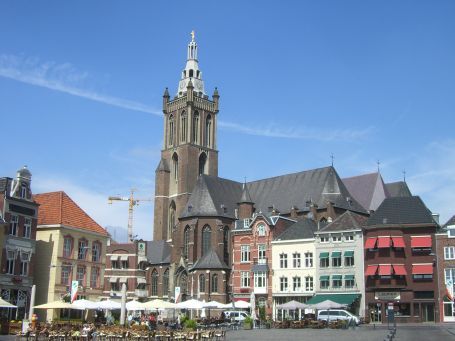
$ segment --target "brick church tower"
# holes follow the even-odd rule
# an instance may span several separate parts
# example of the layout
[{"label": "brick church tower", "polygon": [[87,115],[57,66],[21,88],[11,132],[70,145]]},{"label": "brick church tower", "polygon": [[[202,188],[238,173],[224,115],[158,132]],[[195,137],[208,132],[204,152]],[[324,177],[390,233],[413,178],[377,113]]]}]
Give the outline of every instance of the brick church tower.
[{"label": "brick church tower", "polygon": [[163,97],[164,129],[163,148],[161,154],[161,159],[156,170],[155,187],[154,230],[153,240],[171,240],[173,230],[178,223],[178,219],[192,192],[199,175],[206,174],[214,176],[218,176],[218,153],[216,149],[217,133],[217,119],[219,95],[216,87],[211,100],[206,95],[202,78],[202,73],[199,69],[198,60],[198,47],[194,39],[194,31],[187,49],[187,61],[179,82],[177,93],[172,100],[166,87]]}]

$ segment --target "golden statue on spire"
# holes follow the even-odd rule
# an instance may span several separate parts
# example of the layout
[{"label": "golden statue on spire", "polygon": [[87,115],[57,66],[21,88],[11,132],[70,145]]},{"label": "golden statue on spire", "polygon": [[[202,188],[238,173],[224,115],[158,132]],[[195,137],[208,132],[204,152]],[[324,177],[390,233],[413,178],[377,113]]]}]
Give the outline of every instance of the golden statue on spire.
[{"label": "golden statue on spire", "polygon": [[190,34],[191,34],[192,40],[194,42],[195,35],[195,31],[193,29]]}]

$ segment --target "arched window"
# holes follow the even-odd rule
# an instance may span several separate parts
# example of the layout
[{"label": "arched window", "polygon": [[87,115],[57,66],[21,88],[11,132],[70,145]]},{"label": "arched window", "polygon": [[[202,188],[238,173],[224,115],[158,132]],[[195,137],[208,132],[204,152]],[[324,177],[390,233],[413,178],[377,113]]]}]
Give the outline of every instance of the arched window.
[{"label": "arched window", "polygon": [[229,264],[229,227],[227,226],[225,226],[223,232],[223,248],[224,262],[227,264]]},{"label": "arched window", "polygon": [[211,147],[212,142],[211,139],[212,139],[211,132],[212,120],[210,115],[208,115],[206,119],[204,136],[205,140],[204,141],[204,146],[209,147]]},{"label": "arched window", "polygon": [[163,296],[168,296],[169,288],[169,268],[167,268],[164,273],[163,276]]},{"label": "arched window", "polygon": [[172,232],[175,225],[175,213],[176,207],[174,201],[172,201],[169,207],[168,222],[168,228],[167,239],[171,239],[172,237]]},{"label": "arched window", "polygon": [[151,280],[151,296],[158,296],[158,273],[155,269],[152,271]]},{"label": "arched window", "polygon": [[206,174],[206,163],[207,157],[205,153],[201,153],[200,157],[199,158],[199,175]]},{"label": "arched window", "polygon": [[175,129],[174,116],[172,115],[170,115],[169,118],[169,138],[168,142],[169,146],[172,146],[174,143],[174,135]]},{"label": "arched window", "polygon": [[189,77],[193,77],[194,72],[193,69],[190,69],[189,72]]},{"label": "arched window", "polygon": [[183,254],[184,258],[188,258],[189,245],[190,237],[190,227],[188,226],[186,226],[184,230],[183,241]]},{"label": "arched window", "polygon": [[193,116],[192,129],[192,139],[193,143],[199,143],[199,113],[196,111]]},{"label": "arched window", "polygon": [[181,293],[184,294],[187,292],[187,276],[186,272],[185,272],[180,275],[179,281]]},{"label": "arched window", "polygon": [[200,274],[199,277],[199,292],[205,292],[205,276],[204,274]]},{"label": "arched window", "polygon": [[205,225],[202,231],[202,256],[206,254],[210,250],[211,244],[211,230],[210,226],[206,225]]},{"label": "arched window", "polygon": [[183,111],[181,115],[181,128],[180,126],[181,134],[181,140],[182,142],[186,142],[187,136],[187,116],[185,111]]},{"label": "arched window", "polygon": [[178,182],[178,175],[179,171],[178,166],[178,156],[175,152],[172,157],[172,170],[174,181]]},{"label": "arched window", "polygon": [[211,282],[211,288],[210,288],[212,293],[214,293],[218,292],[218,276],[219,275],[216,274],[212,275]]}]

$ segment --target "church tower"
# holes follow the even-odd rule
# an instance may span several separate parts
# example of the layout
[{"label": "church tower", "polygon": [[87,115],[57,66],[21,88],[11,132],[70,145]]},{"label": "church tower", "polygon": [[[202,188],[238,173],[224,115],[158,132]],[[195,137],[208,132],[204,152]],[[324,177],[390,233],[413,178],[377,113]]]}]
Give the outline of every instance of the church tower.
[{"label": "church tower", "polygon": [[192,38],[187,49],[187,59],[185,68],[182,72],[178,87],[177,93],[172,100],[166,87],[163,97],[164,126],[163,147],[161,154],[161,159],[156,170],[155,185],[154,232],[153,240],[172,240],[172,232],[178,222],[178,217],[188,200],[200,174],[206,174],[214,176],[218,176],[218,152],[216,148],[217,138],[217,120],[219,97],[216,87],[211,100],[205,93],[204,84],[198,62],[198,46],[194,39],[194,30],[191,34]]}]

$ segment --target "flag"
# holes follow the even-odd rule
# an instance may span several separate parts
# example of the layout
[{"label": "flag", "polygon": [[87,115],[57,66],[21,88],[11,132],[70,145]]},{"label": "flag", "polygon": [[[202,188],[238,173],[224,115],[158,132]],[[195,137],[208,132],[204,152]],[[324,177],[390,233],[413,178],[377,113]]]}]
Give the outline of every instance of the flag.
[{"label": "flag", "polygon": [[452,301],[454,301],[454,286],[453,279],[447,279],[446,282],[446,290],[448,298]]},{"label": "flag", "polygon": [[71,303],[72,303],[76,300],[77,296],[79,282],[77,281],[72,281],[71,292]]},{"label": "flag", "polygon": [[180,301],[181,297],[180,296],[180,287],[175,287],[175,296],[174,294],[175,299],[175,303],[181,302]]}]

